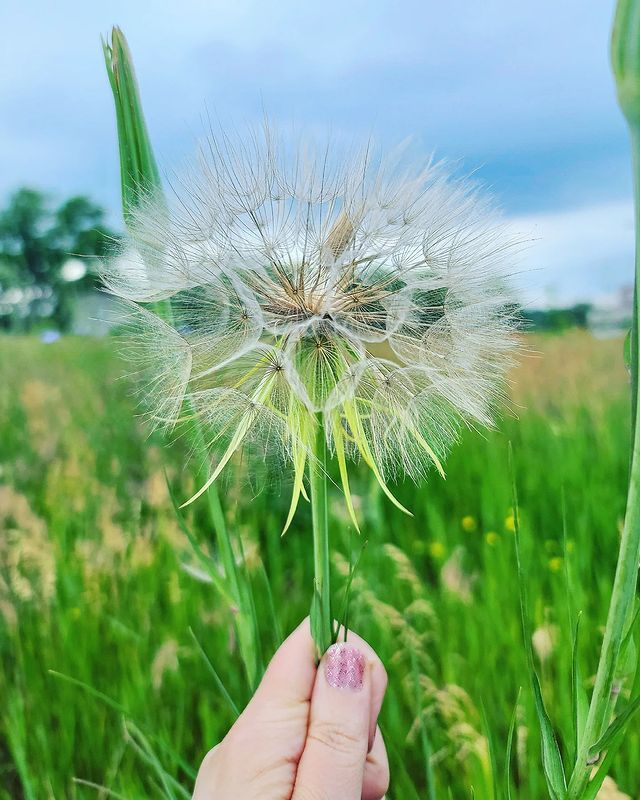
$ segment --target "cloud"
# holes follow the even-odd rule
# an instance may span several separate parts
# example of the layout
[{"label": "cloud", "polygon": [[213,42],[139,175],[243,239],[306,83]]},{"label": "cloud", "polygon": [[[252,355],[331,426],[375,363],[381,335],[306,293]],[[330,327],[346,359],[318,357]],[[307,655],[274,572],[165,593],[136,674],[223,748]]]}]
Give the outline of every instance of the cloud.
[{"label": "cloud", "polygon": [[[323,2],[240,0],[158,0],[152,4],[116,0],[104,5],[76,0],[25,0],[9,5],[3,17],[3,46],[0,50],[0,145],[3,155],[0,196],[24,183],[60,193],[86,192],[111,210],[114,223],[119,222],[119,179],[113,110],[98,38],[115,22],[122,26],[131,43],[152,138],[159,160],[169,171],[189,157],[202,130],[205,109],[239,126],[256,121],[266,110],[276,121],[315,131],[328,128],[353,140],[371,134],[386,147],[412,135],[420,152],[451,158],[489,184],[509,215],[527,215],[557,247],[531,246],[541,273],[543,295],[571,296],[597,289],[626,276],[628,229],[616,236],[616,203],[628,206],[631,194],[627,136],[616,102],[608,61],[608,39],[614,0],[585,4],[583,0],[541,0],[533,5],[496,0],[481,4],[458,0],[443,4],[434,0]],[[578,198],[591,206],[575,211]],[[591,212],[596,229],[585,230]],[[591,248],[581,245],[599,235]]]},{"label": "cloud", "polygon": [[632,201],[620,201],[575,208],[559,212],[532,214],[511,218],[511,225],[518,235],[528,240],[521,259],[525,303],[533,307],[570,305],[604,296],[623,286],[634,284],[634,210]]}]

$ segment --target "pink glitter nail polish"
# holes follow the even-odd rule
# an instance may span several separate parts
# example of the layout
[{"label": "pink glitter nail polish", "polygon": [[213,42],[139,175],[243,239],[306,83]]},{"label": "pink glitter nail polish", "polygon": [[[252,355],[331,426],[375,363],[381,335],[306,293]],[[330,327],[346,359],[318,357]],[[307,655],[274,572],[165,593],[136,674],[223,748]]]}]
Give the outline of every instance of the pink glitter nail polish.
[{"label": "pink glitter nail polish", "polygon": [[348,644],[338,643],[333,645],[327,650],[325,662],[325,677],[330,686],[341,689],[347,689],[353,691],[362,690],[365,667],[365,659],[362,653],[356,648]]}]

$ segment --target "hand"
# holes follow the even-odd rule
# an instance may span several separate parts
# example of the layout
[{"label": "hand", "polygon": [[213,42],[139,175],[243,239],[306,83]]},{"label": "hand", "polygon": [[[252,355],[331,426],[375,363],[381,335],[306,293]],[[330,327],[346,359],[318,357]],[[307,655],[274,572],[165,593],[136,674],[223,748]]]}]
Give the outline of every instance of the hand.
[{"label": "hand", "polygon": [[389,774],[386,750],[377,722],[387,683],[386,673],[379,658],[364,640],[349,631],[348,643],[339,643],[330,648],[316,668],[309,621],[305,620],[288,638],[277,651],[251,701],[221,743],[206,755],[199,770],[193,800],[355,800],[381,800],[388,787]]}]

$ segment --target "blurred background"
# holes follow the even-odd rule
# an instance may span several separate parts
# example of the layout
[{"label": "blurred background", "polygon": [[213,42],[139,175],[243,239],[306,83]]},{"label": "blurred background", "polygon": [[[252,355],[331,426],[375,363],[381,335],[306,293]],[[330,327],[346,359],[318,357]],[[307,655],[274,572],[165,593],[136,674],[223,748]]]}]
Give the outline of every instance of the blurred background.
[{"label": "blurred background", "polygon": [[[629,315],[633,224],[627,136],[609,72],[607,48],[613,1],[585,5],[576,0],[525,5],[496,0],[479,6],[458,0],[444,6],[432,2],[321,4],[238,2],[130,3],[88,4],[68,0],[56,5],[30,1],[5,7],[2,16],[4,43],[0,57],[0,141],[4,158],[0,175],[0,325],[8,330],[42,326],[84,333],[96,329],[91,272],[105,245],[100,233],[118,234],[122,229],[114,116],[98,38],[115,22],[124,28],[133,51],[154,146],[167,173],[187,162],[210,119],[240,126],[258,123],[265,113],[277,124],[295,125],[311,135],[328,132],[357,142],[371,135],[385,149],[411,137],[415,153],[449,159],[453,167],[487,185],[528,245],[523,256],[526,307],[538,325],[557,326],[572,320],[602,330],[626,324]],[[534,312],[556,309],[545,316]]]},{"label": "blurred background", "polygon": [[[506,782],[519,800],[548,798],[521,627],[514,547],[515,513],[508,454],[513,445],[534,656],[563,757],[570,761],[572,648],[577,610],[583,611],[577,653],[586,690],[592,685],[609,598],[625,504],[629,445],[629,384],[622,344],[630,322],[633,273],[633,211],[627,131],[616,103],[607,57],[614,0],[539,0],[535,3],[391,0],[317,3],[197,0],[99,3],[25,0],[0,7],[0,794],[0,800],[187,799],[202,754],[221,738],[250,694],[234,635],[235,610],[217,591],[219,560],[206,508],[196,502],[178,523],[168,485],[180,500],[192,496],[196,479],[185,442],[148,438],[107,326],[107,296],[97,290],[96,267],[123,231],[115,118],[99,37],[120,24],[131,46],[152,142],[163,172],[170,176],[188,162],[210,121],[244,128],[269,116],[276,124],[357,142],[371,135],[384,149],[410,137],[414,153],[448,159],[455,171],[483,182],[526,243],[522,257],[524,315],[531,325],[522,336],[523,358],[510,377],[510,403],[494,431],[465,430],[446,465],[447,479],[393,487],[415,516],[407,518],[389,504],[367,472],[354,467],[350,482],[364,537],[356,537],[337,487],[330,492],[335,597],[341,601],[350,564],[361,555],[352,591],[351,624],[376,647],[390,673],[389,689],[381,717],[394,777],[387,800],[506,799]],[[246,465],[235,463],[222,488],[223,507],[241,570],[254,589],[263,663],[288,631],[306,614],[312,584],[308,504],[303,503],[285,539],[280,537],[290,498],[288,481],[248,491]],[[640,785],[640,729],[631,729],[598,800],[631,800]],[[620,675],[621,697],[629,696],[627,673]]]}]

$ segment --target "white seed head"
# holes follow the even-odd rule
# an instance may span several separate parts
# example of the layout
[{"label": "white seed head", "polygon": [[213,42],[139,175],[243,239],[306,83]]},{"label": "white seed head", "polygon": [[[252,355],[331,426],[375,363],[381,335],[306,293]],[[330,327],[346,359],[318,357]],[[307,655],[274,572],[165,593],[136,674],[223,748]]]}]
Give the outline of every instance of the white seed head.
[{"label": "white seed head", "polygon": [[[178,185],[173,209],[149,199],[134,213],[125,247],[104,270],[106,288],[126,301],[132,334],[129,350],[146,380],[145,402],[153,423],[171,428],[179,418],[185,403],[201,419],[212,455],[218,454],[215,478],[234,452],[247,444],[291,457],[298,479],[312,446],[318,421],[323,420],[328,443],[340,462],[361,457],[381,481],[406,473],[417,479],[434,463],[438,470],[462,423],[490,425],[515,345],[514,296],[509,282],[517,247],[492,205],[465,181],[451,179],[444,166],[430,162],[417,168],[403,166],[402,155],[376,159],[370,150],[335,165],[328,149],[315,154],[304,145],[286,146],[267,129],[234,145],[227,137],[211,138],[201,150],[196,166]],[[149,304],[168,299],[171,313],[162,320]]]}]

